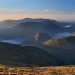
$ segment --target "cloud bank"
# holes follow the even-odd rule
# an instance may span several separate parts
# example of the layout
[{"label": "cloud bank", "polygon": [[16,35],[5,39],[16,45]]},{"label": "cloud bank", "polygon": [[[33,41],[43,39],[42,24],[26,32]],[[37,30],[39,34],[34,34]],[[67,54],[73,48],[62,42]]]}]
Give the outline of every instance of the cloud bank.
[{"label": "cloud bank", "polygon": [[33,10],[29,9],[29,10],[25,8],[16,8],[12,9],[0,8],[0,20],[11,19],[16,19],[29,18],[46,18],[58,20],[75,20],[75,12],[67,13],[68,12],[57,11],[53,11],[48,9],[40,10]]}]

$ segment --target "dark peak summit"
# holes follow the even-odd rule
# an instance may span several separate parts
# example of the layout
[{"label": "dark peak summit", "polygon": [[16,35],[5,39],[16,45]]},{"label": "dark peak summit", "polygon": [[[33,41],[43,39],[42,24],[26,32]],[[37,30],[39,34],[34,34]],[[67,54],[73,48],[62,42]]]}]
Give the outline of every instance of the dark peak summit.
[{"label": "dark peak summit", "polygon": [[43,32],[38,32],[40,33],[36,33],[33,37],[35,40],[39,40],[42,41],[40,40],[45,41],[51,39],[51,38],[47,32],[41,33]]},{"label": "dark peak summit", "polygon": [[22,41],[22,45],[24,45],[28,46],[26,45],[30,46],[34,46],[39,45],[43,42],[48,40],[51,39],[51,38],[48,33],[44,32],[46,33],[38,32],[40,33],[37,33],[29,39],[23,42]]}]

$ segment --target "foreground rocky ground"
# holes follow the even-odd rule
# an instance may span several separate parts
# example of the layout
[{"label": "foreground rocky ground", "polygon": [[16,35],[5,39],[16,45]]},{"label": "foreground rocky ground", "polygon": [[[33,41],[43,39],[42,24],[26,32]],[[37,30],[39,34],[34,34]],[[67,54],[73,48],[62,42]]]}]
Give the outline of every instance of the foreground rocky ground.
[{"label": "foreground rocky ground", "polygon": [[58,66],[52,67],[54,66],[48,67],[12,67],[8,66],[0,65],[0,75],[75,75],[75,66]]}]

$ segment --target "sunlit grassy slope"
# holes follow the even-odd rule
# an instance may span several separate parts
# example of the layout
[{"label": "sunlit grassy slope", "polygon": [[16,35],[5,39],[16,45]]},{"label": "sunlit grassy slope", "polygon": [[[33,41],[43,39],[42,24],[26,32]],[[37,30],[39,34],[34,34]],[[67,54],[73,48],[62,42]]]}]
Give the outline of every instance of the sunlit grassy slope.
[{"label": "sunlit grassy slope", "polygon": [[22,75],[75,75],[75,66],[54,66],[40,67],[12,67],[8,66],[0,65],[0,74],[6,75],[10,74],[13,75],[11,74],[17,75],[21,74]]}]

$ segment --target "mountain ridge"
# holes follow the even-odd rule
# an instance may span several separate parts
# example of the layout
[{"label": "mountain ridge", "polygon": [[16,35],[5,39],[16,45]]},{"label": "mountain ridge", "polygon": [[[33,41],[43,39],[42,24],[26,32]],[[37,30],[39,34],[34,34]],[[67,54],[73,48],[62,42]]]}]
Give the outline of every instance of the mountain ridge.
[{"label": "mountain ridge", "polygon": [[[64,65],[63,61],[62,61],[51,54],[50,54],[43,50],[39,48],[32,46],[22,46],[8,43],[1,42],[0,45],[0,62],[1,64],[12,65],[22,66],[23,63],[24,66],[31,65],[36,65],[41,66],[54,65],[52,66],[57,65]],[[8,61],[9,62],[4,62],[4,61]]]}]

